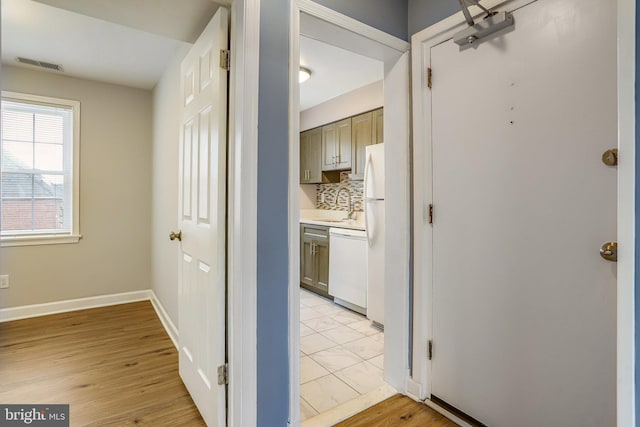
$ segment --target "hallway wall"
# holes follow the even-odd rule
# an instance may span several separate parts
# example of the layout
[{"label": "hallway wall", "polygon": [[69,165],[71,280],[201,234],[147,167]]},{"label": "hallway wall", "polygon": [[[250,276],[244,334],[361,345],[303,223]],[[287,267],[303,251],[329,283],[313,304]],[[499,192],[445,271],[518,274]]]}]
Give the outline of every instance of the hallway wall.
[{"label": "hallway wall", "polygon": [[10,274],[10,288],[0,290],[0,308],[13,307],[148,289],[150,284],[150,218],[151,91],[81,79],[18,67],[3,65],[1,78],[2,90],[78,100],[81,102],[80,113],[80,231],[82,238],[78,243],[68,244],[13,247],[0,248],[0,274]]},{"label": "hallway wall", "polygon": [[460,10],[459,3],[454,0],[408,0],[408,32],[409,38],[414,34],[456,13]]},{"label": "hallway wall", "polygon": [[[407,30],[408,8],[406,0],[351,0],[347,1],[343,0],[314,0],[315,2],[373,27],[388,33],[404,40],[408,40],[407,35]],[[416,0],[422,3],[428,2],[433,0]]]}]

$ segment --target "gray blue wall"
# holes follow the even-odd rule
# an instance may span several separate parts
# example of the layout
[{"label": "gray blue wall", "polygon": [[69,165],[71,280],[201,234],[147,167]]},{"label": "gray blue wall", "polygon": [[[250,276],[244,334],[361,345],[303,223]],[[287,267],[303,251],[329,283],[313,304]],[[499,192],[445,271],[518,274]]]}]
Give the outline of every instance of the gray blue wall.
[{"label": "gray blue wall", "polygon": [[262,0],[260,14],[259,101],[258,132],[257,269],[257,426],[262,427],[282,427],[287,425],[289,400],[288,325],[288,169],[288,133],[289,17],[290,0]]},{"label": "gray blue wall", "polygon": [[[640,36],[637,29],[640,24],[640,1],[636,0],[636,92],[635,96],[636,100],[636,204],[635,211],[636,215],[635,226],[636,230],[640,230],[640,171],[639,167],[640,163],[640,129],[638,125],[640,122],[640,62],[637,57],[640,52]],[[635,342],[636,359],[636,427],[640,427],[640,360],[638,360],[638,349],[640,349],[640,275],[638,267],[640,264],[640,239],[638,239],[638,232],[636,231],[636,243],[635,278],[636,310],[635,308],[636,323],[636,344]]]},{"label": "gray blue wall", "polygon": [[457,0],[408,0],[408,34],[410,36],[445,18],[449,17],[461,9]]},{"label": "gray blue wall", "polygon": [[408,15],[407,0],[313,0],[317,3],[325,6],[359,21],[386,32],[404,40],[408,40],[407,34],[407,23]]}]

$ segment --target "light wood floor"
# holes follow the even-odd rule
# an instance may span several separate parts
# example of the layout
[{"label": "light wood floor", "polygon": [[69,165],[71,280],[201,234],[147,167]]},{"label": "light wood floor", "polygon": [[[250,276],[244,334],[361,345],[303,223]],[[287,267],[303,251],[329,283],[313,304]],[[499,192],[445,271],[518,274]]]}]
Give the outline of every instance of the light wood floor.
[{"label": "light wood floor", "polygon": [[457,425],[424,404],[415,401],[405,396],[397,394],[348,419],[337,424],[333,427],[456,427]]},{"label": "light wood floor", "polygon": [[127,426],[131,425],[166,426],[205,426],[178,374],[178,354],[148,301],[73,312],[3,323],[0,323],[0,403],[69,403],[71,426]]}]

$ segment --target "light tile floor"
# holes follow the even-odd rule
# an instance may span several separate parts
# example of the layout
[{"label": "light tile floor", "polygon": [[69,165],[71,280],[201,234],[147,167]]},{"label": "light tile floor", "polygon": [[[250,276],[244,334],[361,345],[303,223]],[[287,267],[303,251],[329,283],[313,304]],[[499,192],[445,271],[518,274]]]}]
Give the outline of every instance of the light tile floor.
[{"label": "light tile floor", "polygon": [[380,330],[372,326],[365,316],[353,312],[307,290],[301,289],[300,302],[300,327],[301,339],[300,343],[301,413],[301,420],[305,420],[365,394],[383,385],[383,353],[384,335]]}]

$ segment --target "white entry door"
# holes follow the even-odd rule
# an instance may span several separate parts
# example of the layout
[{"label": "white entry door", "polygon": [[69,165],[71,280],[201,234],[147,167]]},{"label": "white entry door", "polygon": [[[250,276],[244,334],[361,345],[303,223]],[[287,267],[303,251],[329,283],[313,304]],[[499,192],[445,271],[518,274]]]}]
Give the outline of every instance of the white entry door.
[{"label": "white entry door", "polygon": [[616,168],[603,164],[602,153],[617,146],[616,116],[616,7],[612,2],[597,0],[539,0],[514,11],[515,30],[472,48],[462,50],[451,40],[431,48],[432,85],[433,225],[433,347],[431,395],[492,427],[589,426],[614,426],[616,422],[616,264],[602,259],[598,251],[604,242],[616,240]]},{"label": "white entry door", "polygon": [[180,146],[179,219],[182,235],[179,265],[179,373],[208,426],[226,426],[225,402],[226,386],[218,383],[217,368],[225,364],[226,232],[227,70],[220,68],[221,49],[226,51],[228,44],[228,10],[220,8],[184,60],[181,69],[181,101],[182,105]]}]

